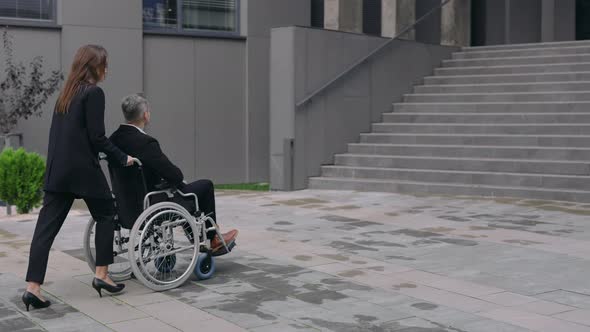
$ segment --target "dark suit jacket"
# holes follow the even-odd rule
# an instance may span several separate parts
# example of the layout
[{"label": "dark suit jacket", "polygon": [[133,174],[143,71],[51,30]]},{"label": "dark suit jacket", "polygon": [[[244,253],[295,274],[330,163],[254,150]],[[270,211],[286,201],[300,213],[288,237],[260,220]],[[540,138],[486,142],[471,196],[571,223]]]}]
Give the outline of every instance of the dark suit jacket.
[{"label": "dark suit jacket", "polygon": [[139,129],[129,125],[121,125],[110,137],[111,141],[124,152],[140,160],[144,166],[144,174],[149,192],[155,190],[155,186],[164,180],[169,184],[176,187],[180,187],[184,179],[181,170],[170,161],[167,156],[163,153],[157,140],[149,135],[142,133]]},{"label": "dark suit jacket", "polygon": [[[162,151],[156,139],[142,132],[138,128],[128,125],[122,125],[111,135],[110,140],[124,152],[140,160],[143,165],[143,170],[148,192],[157,190],[156,186],[164,180],[170,185],[178,189],[184,189],[183,175],[180,169],[172,163]],[[142,205],[145,193],[141,187],[141,180],[133,167],[112,169],[113,184],[118,206],[120,223],[126,228],[131,228],[143,209]],[[190,212],[195,211],[194,202],[175,195],[172,201],[183,206]],[[152,198],[151,204],[168,200],[167,195]]]},{"label": "dark suit jacket", "polygon": [[72,100],[67,112],[63,114],[54,112],[50,130],[47,165],[44,190],[52,192],[71,193],[78,197],[101,198],[111,199],[111,193],[105,177],[100,167],[98,157],[99,152],[105,153],[113,160],[122,165],[126,164],[127,156],[109,141],[105,136],[104,118],[105,104],[105,95],[100,87],[93,85],[84,85]]}]

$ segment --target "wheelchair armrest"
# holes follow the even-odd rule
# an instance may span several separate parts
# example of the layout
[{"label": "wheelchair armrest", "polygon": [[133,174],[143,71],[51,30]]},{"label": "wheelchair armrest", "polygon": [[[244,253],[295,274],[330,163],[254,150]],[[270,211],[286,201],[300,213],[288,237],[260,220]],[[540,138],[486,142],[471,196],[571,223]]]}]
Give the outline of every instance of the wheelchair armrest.
[{"label": "wheelchair armrest", "polygon": [[155,189],[159,191],[169,190],[174,191],[176,190],[176,188],[165,181],[162,181],[154,186]]}]

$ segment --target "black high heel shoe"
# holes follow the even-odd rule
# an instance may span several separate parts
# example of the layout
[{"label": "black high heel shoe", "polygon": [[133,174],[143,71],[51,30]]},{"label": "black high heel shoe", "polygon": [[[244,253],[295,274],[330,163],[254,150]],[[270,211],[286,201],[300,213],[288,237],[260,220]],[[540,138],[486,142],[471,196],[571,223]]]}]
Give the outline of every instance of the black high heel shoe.
[{"label": "black high heel shoe", "polygon": [[26,310],[29,311],[29,306],[31,305],[36,309],[45,308],[49,307],[51,304],[50,300],[43,301],[36,296],[32,293],[25,291],[22,296],[22,300],[26,307]]},{"label": "black high heel shoe", "polygon": [[102,298],[102,292],[101,294],[102,289],[104,289],[110,293],[114,294],[120,292],[125,288],[125,284],[116,284],[116,286],[114,286],[100,279],[95,277],[92,282],[92,286],[98,293],[101,298]]}]

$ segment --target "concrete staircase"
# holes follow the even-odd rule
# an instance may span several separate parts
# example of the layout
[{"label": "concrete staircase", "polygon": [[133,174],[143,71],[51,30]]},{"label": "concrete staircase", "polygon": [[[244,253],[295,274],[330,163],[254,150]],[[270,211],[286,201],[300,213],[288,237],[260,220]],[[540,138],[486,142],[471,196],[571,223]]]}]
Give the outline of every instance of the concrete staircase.
[{"label": "concrete staircase", "polygon": [[461,195],[524,197],[538,199],[590,202],[590,42],[562,42],[465,48],[443,63],[442,67],[435,70],[435,75],[424,79],[424,85],[416,86],[413,94],[405,95],[404,102],[393,104],[393,112],[384,114],[383,122],[374,124],[371,133],[361,134],[360,143],[349,144],[348,153],[336,155],[334,165],[322,167],[321,177],[310,178],[310,188]]}]

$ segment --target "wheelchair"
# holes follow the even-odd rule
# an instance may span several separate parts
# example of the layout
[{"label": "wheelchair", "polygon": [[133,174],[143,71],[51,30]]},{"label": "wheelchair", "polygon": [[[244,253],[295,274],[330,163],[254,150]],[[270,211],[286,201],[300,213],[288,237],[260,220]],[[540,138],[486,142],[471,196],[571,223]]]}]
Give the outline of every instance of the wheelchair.
[{"label": "wheelchair", "polygon": [[[162,185],[152,192],[148,192],[142,162],[134,158],[134,165],[126,167],[116,167],[108,162],[108,171],[111,182],[112,194],[117,211],[114,222],[115,228],[113,247],[114,263],[108,267],[110,276],[115,282],[135,278],[154,291],[163,291],[182,286],[193,274],[200,280],[209,279],[215,272],[215,263],[210,242],[205,234],[214,231],[222,241],[223,247],[215,256],[228,253],[233,249],[235,242],[228,245],[224,240],[215,221],[209,216],[199,211],[197,195],[193,194],[186,194],[178,190]],[[86,226],[84,234],[84,251],[87,263],[93,272],[95,271],[95,257],[94,238],[96,222],[92,217]],[[132,187],[120,185],[123,178],[138,185]],[[100,161],[107,158],[101,155]],[[143,187],[143,192],[136,190]]]}]

